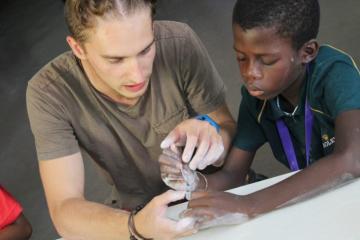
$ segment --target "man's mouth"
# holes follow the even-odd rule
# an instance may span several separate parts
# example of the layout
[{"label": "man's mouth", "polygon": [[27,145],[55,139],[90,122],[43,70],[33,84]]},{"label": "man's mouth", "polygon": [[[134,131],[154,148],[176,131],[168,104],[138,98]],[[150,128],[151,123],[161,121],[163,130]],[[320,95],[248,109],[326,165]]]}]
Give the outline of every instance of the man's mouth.
[{"label": "man's mouth", "polygon": [[132,92],[137,92],[141,90],[145,87],[146,83],[146,81],[144,81],[142,82],[137,84],[125,85],[126,89],[127,89]]}]

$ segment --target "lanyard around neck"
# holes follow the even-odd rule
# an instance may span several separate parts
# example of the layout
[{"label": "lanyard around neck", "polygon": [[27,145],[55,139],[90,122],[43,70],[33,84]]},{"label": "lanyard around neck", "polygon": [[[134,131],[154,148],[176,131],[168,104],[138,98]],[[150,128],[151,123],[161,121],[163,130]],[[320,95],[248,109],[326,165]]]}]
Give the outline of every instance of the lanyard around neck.
[{"label": "lanyard around neck", "polygon": [[[277,129],[281,140],[282,146],[288,161],[291,171],[296,171],[300,169],[298,163],[293,144],[288,128],[285,123],[283,119],[278,119],[276,122]],[[305,106],[305,136],[306,166],[309,166],[310,158],[310,152],[312,137],[313,115],[311,108],[306,97]],[[307,71],[307,75],[309,76],[309,70],[307,65],[306,67]]]}]

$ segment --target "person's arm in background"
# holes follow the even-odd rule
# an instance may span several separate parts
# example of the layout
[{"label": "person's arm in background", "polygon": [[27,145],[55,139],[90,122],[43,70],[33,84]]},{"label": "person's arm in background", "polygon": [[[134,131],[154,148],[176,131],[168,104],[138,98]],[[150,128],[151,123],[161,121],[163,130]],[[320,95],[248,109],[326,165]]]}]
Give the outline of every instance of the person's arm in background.
[{"label": "person's arm in background", "polygon": [[26,218],[23,214],[20,214],[18,218],[11,224],[0,230],[0,240],[25,240],[29,239],[32,233],[32,228],[30,224]]},{"label": "person's arm in background", "polygon": [[32,233],[32,229],[30,224],[21,211],[24,211],[19,202],[16,201],[15,198],[0,185],[0,240],[22,240],[29,239]]},{"label": "person's arm in background", "polygon": [[[84,198],[84,169],[83,162],[80,152],[72,155],[51,160],[43,160],[39,161],[40,172],[51,217],[58,233],[63,237],[69,240],[74,239],[101,239],[105,240],[110,239],[129,239],[128,220],[129,212],[111,208],[102,204],[88,201]],[[182,199],[185,196],[183,192],[169,191],[156,197],[142,209],[139,213],[135,215],[135,221],[136,227],[139,233],[146,237],[158,239],[168,239],[182,236],[193,232],[195,230],[185,221],[175,222],[166,218],[165,214],[168,203]]]}]

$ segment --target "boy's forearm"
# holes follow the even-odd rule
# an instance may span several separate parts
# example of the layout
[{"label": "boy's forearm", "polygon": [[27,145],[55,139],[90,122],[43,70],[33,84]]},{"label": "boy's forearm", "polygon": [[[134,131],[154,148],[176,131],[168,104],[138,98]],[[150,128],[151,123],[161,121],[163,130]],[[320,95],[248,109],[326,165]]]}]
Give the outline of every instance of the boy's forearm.
[{"label": "boy's forearm", "polygon": [[208,190],[213,191],[224,191],[228,190],[232,188],[238,187],[245,184],[246,175],[248,170],[244,168],[240,171],[236,172],[232,171],[231,172],[224,169],[221,170],[215,173],[210,175],[206,175],[206,176],[208,183]]},{"label": "boy's forearm", "polygon": [[252,201],[252,205],[249,214],[254,215],[265,213],[274,209],[295,203],[311,197],[312,196],[328,190],[354,177],[358,177],[360,173],[353,171],[352,160],[343,159],[346,157],[333,154],[320,160],[309,167],[275,185],[249,195],[248,196]]},{"label": "boy's forearm", "polygon": [[213,165],[218,166],[219,166],[223,165],[229,152],[229,151],[231,148],[232,139],[234,138],[236,130],[236,123],[233,121],[230,120],[226,122],[220,124],[221,129],[220,134],[222,136],[224,147],[224,151],[219,160]]},{"label": "boy's forearm", "polygon": [[62,203],[62,204],[52,211],[52,218],[55,226],[60,235],[68,240],[77,239],[88,239],[86,240],[99,239],[107,240],[116,239],[129,239],[128,224],[128,219],[129,213],[125,211],[114,209],[98,203],[91,202],[81,199],[69,199]]}]

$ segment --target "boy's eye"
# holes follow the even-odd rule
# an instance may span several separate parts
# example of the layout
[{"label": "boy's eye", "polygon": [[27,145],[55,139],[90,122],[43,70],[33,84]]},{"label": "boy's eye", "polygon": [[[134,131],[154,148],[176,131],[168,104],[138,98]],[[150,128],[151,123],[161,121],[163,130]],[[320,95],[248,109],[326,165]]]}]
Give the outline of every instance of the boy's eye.
[{"label": "boy's eye", "polygon": [[240,62],[244,61],[245,59],[246,58],[241,58],[237,57],[237,61]]},{"label": "boy's eye", "polygon": [[236,56],[237,61],[240,61],[238,62],[243,61],[247,58],[246,57],[245,55],[241,53],[237,53]]},{"label": "boy's eye", "polygon": [[269,58],[262,58],[261,61],[264,65],[268,65],[269,66],[275,64],[278,60],[279,59]]},{"label": "boy's eye", "polygon": [[237,56],[237,58],[236,58],[238,62],[242,62],[246,60],[245,56]]}]

